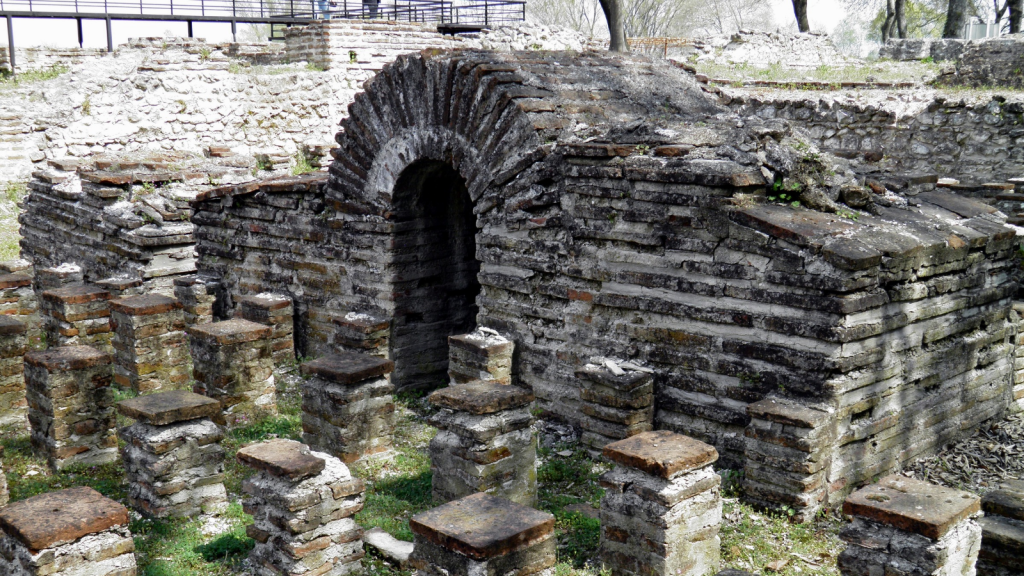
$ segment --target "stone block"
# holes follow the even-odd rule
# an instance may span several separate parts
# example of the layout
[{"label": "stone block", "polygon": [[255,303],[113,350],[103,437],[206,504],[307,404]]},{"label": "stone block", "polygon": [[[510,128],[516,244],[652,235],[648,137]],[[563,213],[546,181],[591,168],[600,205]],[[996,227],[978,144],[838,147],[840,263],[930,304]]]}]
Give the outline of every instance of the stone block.
[{"label": "stone block", "polygon": [[25,392],[24,367],[23,357],[27,350],[27,327],[25,323],[13,316],[0,315],[0,426],[13,426],[21,429],[26,425],[27,403]]},{"label": "stone block", "polygon": [[714,447],[686,436],[666,431],[643,433],[606,445],[602,454],[618,466],[601,477],[601,484],[606,491],[601,503],[601,522],[600,561],[615,575],[670,575],[701,576],[718,570],[720,561],[720,543],[719,532],[722,510],[719,475],[712,468],[719,455]]},{"label": "stone block", "polygon": [[110,301],[114,356],[114,383],[123,388],[129,388],[138,393],[147,393],[166,388],[184,387],[189,378],[189,353],[185,331],[185,322],[181,306],[175,299],[160,294],[145,294]]},{"label": "stone block", "polygon": [[1024,566],[1024,480],[1009,480],[983,495],[981,502],[982,509],[985,515],[979,522],[982,528],[982,541],[977,564],[977,573],[987,576],[1019,576]]},{"label": "stone block", "polygon": [[608,443],[653,429],[654,407],[653,373],[649,370],[631,363],[595,356],[585,365],[576,371],[582,403],[581,411],[586,417],[581,423],[584,433],[580,440],[588,446],[593,455],[598,454]]},{"label": "stone block", "polygon": [[115,411],[113,403],[111,358],[109,354],[88,346],[68,346],[33,352],[25,354],[25,375],[32,448],[48,460],[51,467],[58,470],[75,463],[94,465],[117,460],[117,442],[115,432]]},{"label": "stone block", "polygon": [[27,325],[27,337],[29,345],[34,348],[39,348],[43,347],[42,327],[37,296],[32,286],[32,277],[23,273],[10,273],[0,275],[0,315],[10,316],[19,319]]},{"label": "stone block", "polygon": [[186,326],[193,326],[213,322],[213,309],[216,299],[217,282],[194,275],[174,278],[174,296],[182,306]]},{"label": "stone block", "polygon": [[66,263],[59,266],[35,270],[34,279],[35,288],[37,292],[42,292],[57,289],[68,286],[80,285],[84,283],[84,273],[81,267],[75,264]]},{"label": "stone block", "polygon": [[223,484],[225,452],[220,443],[224,436],[223,431],[209,419],[220,414],[220,403],[207,397],[185,391],[168,391],[143,396],[120,402],[117,407],[121,414],[138,421],[119,430],[119,434],[124,443],[121,454],[129,484],[129,503],[144,514],[154,517],[186,517],[223,510],[227,504],[227,495]]},{"label": "stone block", "polygon": [[832,409],[812,402],[773,396],[747,406],[750,421],[745,430],[745,451],[744,498],[760,506],[775,510],[792,509],[795,521],[809,521],[827,502],[829,465],[836,434],[836,420]]},{"label": "stone block", "polygon": [[0,507],[5,506],[9,500],[9,495],[6,476],[2,471],[3,446],[0,446]]},{"label": "stone block", "polygon": [[334,345],[337,350],[364,353],[387,358],[390,338],[390,323],[388,319],[376,315],[365,313],[350,312],[342,317],[336,317],[332,320],[335,325]]},{"label": "stone block", "polygon": [[509,385],[512,381],[512,357],[514,350],[514,343],[490,328],[479,328],[472,333],[452,336],[449,337],[449,376],[452,384],[462,384],[472,381],[495,381],[501,384]]},{"label": "stone block", "polygon": [[137,573],[133,538],[128,528],[129,516],[125,507],[88,487],[77,487],[60,491],[47,493],[15,503],[0,509],[0,573],[9,576],[76,576],[86,574],[100,576],[133,576]]},{"label": "stone block", "polygon": [[194,392],[216,399],[222,404],[222,414],[213,419],[219,424],[233,425],[261,414],[276,413],[276,392],[273,371],[273,361],[270,344],[271,327],[240,319],[196,325],[189,330],[190,346],[193,364]]},{"label": "stone block", "polygon": [[43,292],[40,301],[40,312],[48,346],[85,345],[95,347],[106,352],[112,351],[109,301],[111,297],[110,293],[94,285],[72,285]]},{"label": "stone block", "polygon": [[526,576],[546,570],[555,564],[554,516],[489,494],[477,493],[443,505],[415,516],[410,521],[410,527],[414,535],[414,547],[409,561],[421,576]]},{"label": "stone block", "polygon": [[141,295],[145,293],[145,282],[140,278],[130,278],[116,277],[96,281],[95,285],[109,292],[113,298],[123,298],[131,296]]},{"label": "stone block", "polygon": [[330,453],[349,464],[366,456],[383,452],[391,448],[396,416],[392,385],[388,376],[394,368],[393,362],[376,356],[351,352],[342,352],[304,363],[300,372],[307,378],[302,387],[303,411],[303,440],[312,447]]},{"label": "stone block", "polygon": [[365,554],[362,541],[363,529],[351,518],[363,508],[365,483],[351,475],[344,463],[325,453],[312,452],[303,444],[287,440],[273,440],[244,448],[238,452],[239,461],[256,468],[257,474],[243,481],[243,509],[255,519],[246,532],[257,542],[249,557],[256,576],[271,576],[313,574],[339,576],[361,572],[361,560]]},{"label": "stone block", "polygon": [[535,398],[530,391],[492,381],[469,382],[440,389],[431,394],[429,401],[440,410],[430,417],[430,422],[440,430],[430,443],[433,497],[437,501],[452,501],[480,491],[532,507],[536,501],[536,454],[537,438],[532,428],[533,416],[529,411]]},{"label": "stone block", "polygon": [[238,317],[247,320],[268,326],[272,328],[271,343],[275,365],[280,366],[295,360],[293,333],[293,322],[294,308],[290,297],[278,294],[261,294],[256,296],[244,296],[236,298],[238,309]]},{"label": "stone block", "polygon": [[849,545],[838,557],[838,566],[843,576],[864,576],[893,573],[952,576],[973,576],[981,542],[982,530],[977,520],[981,517],[979,497],[970,493],[942,487],[898,475],[891,475],[850,495],[843,504],[843,513],[852,517],[852,522],[842,530],[839,537]]}]

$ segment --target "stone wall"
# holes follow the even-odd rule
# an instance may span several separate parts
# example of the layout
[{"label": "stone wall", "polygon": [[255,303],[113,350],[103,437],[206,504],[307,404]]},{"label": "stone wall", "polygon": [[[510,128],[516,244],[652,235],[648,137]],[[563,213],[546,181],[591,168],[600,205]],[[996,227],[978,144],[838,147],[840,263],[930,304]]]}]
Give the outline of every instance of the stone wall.
[{"label": "stone wall", "polygon": [[936,61],[953,61],[954,65],[946,70],[937,80],[937,84],[951,86],[968,86],[976,88],[1006,87],[1017,88],[1024,87],[1024,71],[1021,66],[1024,56],[1024,33],[977,40],[941,39],[890,39],[880,50],[879,57],[895,60],[918,60],[930,58]]},{"label": "stone wall", "polygon": [[881,92],[810,93],[797,91],[753,92],[726,89],[728,105],[739,115],[791,121],[823,151],[854,159],[864,172],[929,173],[973,183],[998,182],[1024,175],[1024,98],[1016,94],[1001,96],[946,96],[934,93],[919,94],[915,91]]}]

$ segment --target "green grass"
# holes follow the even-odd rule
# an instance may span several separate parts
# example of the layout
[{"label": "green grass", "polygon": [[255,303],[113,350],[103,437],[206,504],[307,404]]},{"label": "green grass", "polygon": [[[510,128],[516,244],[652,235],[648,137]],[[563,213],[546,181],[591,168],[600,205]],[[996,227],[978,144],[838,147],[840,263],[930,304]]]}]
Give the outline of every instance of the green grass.
[{"label": "green grass", "polygon": [[62,64],[57,64],[46,69],[25,71],[16,75],[8,73],[0,75],[0,90],[13,88],[25,85],[54,79],[63,74],[67,73],[71,68]]},{"label": "green grass", "polygon": [[927,81],[936,77],[939,73],[941,66],[932,62],[881,62],[841,66],[822,65],[815,68],[789,68],[776,63],[766,66],[758,66],[747,63],[730,64],[707,61],[700,61],[693,64],[698,71],[714,79],[723,79],[733,81],[760,81],[792,82],[796,84],[807,81],[824,82],[864,82],[868,81],[887,82]]},{"label": "green grass", "polygon": [[7,182],[0,185],[3,189],[0,189],[0,261],[11,260],[20,257],[20,239],[19,224],[16,218],[19,212],[18,203],[23,199],[27,192],[27,185],[23,182]]},{"label": "green grass", "polygon": [[725,501],[723,507],[723,522],[720,534],[722,545],[722,568],[735,568],[757,573],[772,573],[784,576],[794,576],[810,574],[837,575],[836,556],[846,546],[837,537],[842,524],[836,517],[822,514],[814,523],[792,523],[786,515],[759,511],[733,498]]}]

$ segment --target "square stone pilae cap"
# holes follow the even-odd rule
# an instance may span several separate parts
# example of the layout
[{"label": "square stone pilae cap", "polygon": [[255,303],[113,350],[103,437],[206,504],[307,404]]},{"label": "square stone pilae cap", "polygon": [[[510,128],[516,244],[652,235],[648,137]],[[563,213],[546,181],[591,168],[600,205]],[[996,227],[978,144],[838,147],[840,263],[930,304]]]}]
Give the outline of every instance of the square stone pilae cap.
[{"label": "square stone pilae cap", "polygon": [[747,412],[749,416],[780,424],[812,429],[828,423],[832,414],[826,410],[800,402],[796,402],[788,399],[771,397],[748,405]]},{"label": "square stone pilae cap", "polygon": [[995,489],[988,492],[981,499],[982,509],[987,516],[1002,516],[1024,522],[1024,480],[1007,480],[1000,482]]},{"label": "square stone pilae cap", "polygon": [[346,351],[335,353],[305,363],[300,366],[301,375],[308,376],[313,375],[334,383],[345,385],[357,383],[391,373],[394,368],[394,362],[380,357]]},{"label": "square stone pilae cap", "polygon": [[0,289],[6,289],[23,287],[32,285],[32,279],[28,275],[17,273],[5,274],[0,275]]},{"label": "square stone pilae cap", "polygon": [[262,294],[254,296],[242,296],[237,298],[239,306],[249,307],[266,310],[277,310],[285,308],[292,305],[292,298],[277,294]]},{"label": "square stone pilae cap", "polygon": [[182,421],[214,416],[220,413],[221,405],[219,401],[205,396],[182,390],[172,390],[138,397],[122,401],[117,404],[118,411],[125,416],[153,425],[160,426]]},{"label": "square stone pilae cap", "polygon": [[309,447],[297,441],[284,439],[275,439],[248,446],[238,451],[236,457],[242,463],[275,476],[297,481],[318,474],[325,469],[326,462],[321,458],[311,455]]},{"label": "square stone pilae cap", "polygon": [[167,312],[181,307],[181,305],[176,299],[160,294],[145,294],[118,299],[110,302],[111,309],[133,316],[153,315]]},{"label": "square stone pilae cap", "polygon": [[534,400],[534,395],[531,391],[514,386],[501,384],[491,381],[472,381],[464,384],[448,386],[437,390],[429,396],[429,400],[434,406],[443,407],[478,415],[489,414],[528,405]]},{"label": "square stone pilae cap", "polygon": [[881,479],[878,483],[867,486],[851,494],[842,505],[844,514],[862,517],[892,526],[903,531],[922,535],[937,540],[956,524],[980,510],[980,498],[968,492],[938,486],[919,480],[894,474]]},{"label": "square stone pilae cap", "polygon": [[41,550],[65,543],[73,542],[84,536],[99,533],[116,526],[124,525],[129,522],[128,511],[124,506],[103,496],[94,489],[87,487],[77,487],[55,492],[49,492],[0,508],[0,529],[32,550]]},{"label": "square stone pilae cap", "polygon": [[342,317],[334,317],[333,321],[336,325],[353,330],[360,333],[369,334],[387,329],[390,325],[389,319],[381,318],[369,314],[361,313],[351,312]]},{"label": "square stone pilae cap", "polygon": [[109,291],[123,291],[132,288],[142,286],[144,282],[141,278],[106,278],[108,279],[99,280],[95,282],[96,285]]},{"label": "square stone pilae cap", "polygon": [[637,469],[651,475],[668,479],[678,474],[701,468],[717,461],[718,453],[714,447],[698,440],[665,430],[644,432],[606,445],[603,450],[603,456],[621,465]]},{"label": "square stone pilae cap", "polygon": [[410,527],[413,532],[431,542],[448,550],[453,550],[478,561],[504,555],[526,547],[550,537],[553,533],[554,519],[553,515],[484,493],[476,493],[419,514],[410,519]]},{"label": "square stone pilae cap", "polygon": [[27,325],[23,322],[9,315],[0,315],[0,335],[12,335],[25,333],[27,330]]},{"label": "square stone pilae cap", "polygon": [[62,370],[79,370],[108,364],[112,363],[112,357],[108,354],[90,346],[64,346],[40,351],[31,351],[25,354],[24,360],[27,365],[44,368],[49,371]]},{"label": "square stone pilae cap", "polygon": [[510,340],[489,329],[478,329],[468,334],[449,336],[449,345],[469,351],[481,353],[488,357],[504,354],[510,354],[515,344]]},{"label": "square stone pilae cap", "polygon": [[268,337],[272,334],[272,327],[242,319],[232,319],[224,321],[210,323],[194,326],[190,330],[190,335],[194,337],[212,344],[226,345],[249,342]]},{"label": "square stone pilae cap", "polygon": [[56,289],[44,291],[41,297],[45,300],[53,302],[60,302],[66,304],[78,304],[110,299],[111,295],[108,291],[94,285],[79,285],[75,286],[68,286]]}]

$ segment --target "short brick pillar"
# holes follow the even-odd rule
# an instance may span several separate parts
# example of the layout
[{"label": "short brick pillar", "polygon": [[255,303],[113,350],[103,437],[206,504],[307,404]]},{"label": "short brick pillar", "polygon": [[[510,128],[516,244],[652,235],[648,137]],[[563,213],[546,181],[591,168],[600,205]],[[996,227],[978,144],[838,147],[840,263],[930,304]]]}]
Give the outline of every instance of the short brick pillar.
[{"label": "short brick pillar", "polygon": [[27,405],[24,374],[24,356],[27,351],[27,326],[20,320],[12,316],[0,315],[0,426],[15,426],[22,429],[26,423]]},{"label": "short brick pillar", "polygon": [[982,498],[982,509],[985,515],[979,522],[982,528],[982,541],[977,566],[977,574],[985,576],[1019,576],[1024,573],[1024,480],[1008,480],[1002,482],[997,488],[986,493]]},{"label": "short brick pillar", "polygon": [[81,267],[75,264],[69,263],[65,263],[60,266],[35,270],[34,279],[34,287],[37,292],[57,289],[69,286],[80,285],[84,283],[84,273]]},{"label": "short brick pillar", "polygon": [[47,346],[52,347],[71,345],[89,345],[108,352],[112,350],[111,343],[110,312],[109,307],[110,293],[96,286],[88,285],[76,285],[42,292],[40,308]]},{"label": "short brick pillar", "polygon": [[275,294],[262,294],[257,296],[247,296],[238,298],[238,313],[241,318],[247,320],[268,326],[272,329],[271,340],[271,346],[275,365],[280,366],[295,360],[293,333],[293,305],[291,297]]},{"label": "short brick pillar", "polygon": [[540,572],[554,566],[556,559],[556,540],[554,536],[554,519],[552,515],[489,494],[477,493],[416,515],[410,521],[410,527],[414,535],[414,549],[408,560],[420,576],[526,576]]},{"label": "short brick pillar", "polygon": [[124,506],[87,487],[77,487],[59,491],[46,493],[0,508],[0,574],[11,576],[135,576],[137,572],[133,538],[129,529],[129,513]]},{"label": "short brick pillar", "polygon": [[194,392],[213,398],[221,402],[223,413],[213,420],[219,424],[233,425],[262,413],[276,413],[276,393],[270,342],[271,328],[241,318],[192,326],[189,335],[193,366]]},{"label": "short brick pillar", "polygon": [[48,459],[50,466],[59,470],[70,464],[79,463],[93,465],[111,462],[117,460],[117,440],[114,428],[116,418],[111,387],[111,358],[109,354],[88,346],[68,346],[33,352],[25,354],[25,375],[32,445],[35,451]]},{"label": "short brick pillar", "polygon": [[536,459],[537,439],[532,427],[533,419],[530,409],[535,396],[528,390],[491,381],[476,382],[445,387],[432,393],[428,400],[440,410],[429,421],[440,430],[430,443],[433,499],[446,502],[479,492],[485,492],[528,506],[535,505],[537,494]]},{"label": "short brick pillar", "polygon": [[601,532],[599,559],[613,575],[676,576],[701,576],[717,571],[720,564],[720,528],[722,512],[720,477],[712,468],[719,455],[714,447],[686,436],[667,431],[642,433],[607,445],[602,453],[617,466],[602,476],[600,482],[606,491],[600,507]]},{"label": "short brick pillar", "polygon": [[253,516],[254,524],[247,526],[247,534],[257,542],[249,557],[258,576],[314,574],[343,575],[360,571],[364,552],[362,539],[363,529],[351,518],[363,508],[365,486],[363,481],[354,477],[340,460],[324,453],[311,452],[307,446],[291,440],[271,440],[241,449],[236,455],[239,461],[256,469],[258,473],[243,482],[243,492],[248,496],[243,502],[244,511]]},{"label": "short brick pillar", "polygon": [[581,443],[589,447],[592,454],[597,454],[609,443],[653,429],[654,413],[653,390],[653,374],[650,370],[628,363],[599,357],[595,358],[574,373],[578,379],[581,399]]},{"label": "short brick pillar", "polygon": [[790,399],[772,397],[749,405],[746,410],[751,419],[745,431],[745,456],[743,486],[744,499],[766,508],[779,510],[787,508],[793,511],[792,519],[799,522],[810,521],[826,502],[829,490],[828,480],[836,430],[836,418],[830,409]]},{"label": "short brick pillar", "polygon": [[967,492],[946,488],[898,475],[891,475],[850,495],[843,504],[843,513],[852,518],[852,522],[841,531],[839,537],[849,545],[838,557],[837,565],[843,576],[874,576],[878,574],[904,574],[946,576],[973,576],[981,542],[982,529],[976,520],[980,517],[980,502],[977,496]]},{"label": "short brick pillar", "polygon": [[1017,333],[1015,337],[1014,360],[1014,377],[1013,394],[1014,402],[1017,410],[1024,411],[1024,302],[1018,301],[1013,303],[1013,309],[1016,311],[1018,319],[1017,326]]},{"label": "short brick pillar", "polygon": [[220,413],[220,404],[216,400],[186,391],[174,390],[142,396],[120,402],[117,406],[120,413],[137,422],[119,430],[119,436],[126,443],[122,448],[122,459],[128,481],[128,497],[130,505],[148,516],[157,517],[185,517],[220,511],[227,507],[227,494],[223,484],[225,452],[220,443],[225,434],[210,418]]},{"label": "short brick pillar", "polygon": [[307,379],[301,386],[303,440],[312,447],[331,454],[349,464],[366,456],[383,452],[391,449],[395,423],[394,388],[388,376],[394,368],[394,363],[379,357],[343,351],[302,364],[300,370]]},{"label": "short brick pillar", "polygon": [[213,309],[216,298],[215,282],[193,275],[174,279],[174,296],[182,306],[186,324],[188,327],[213,322]]},{"label": "short brick pillar", "polygon": [[113,330],[114,368],[114,383],[123,388],[129,388],[139,393],[148,393],[164,388],[180,388],[189,381],[189,351],[184,330],[185,326],[181,306],[175,299],[157,294],[148,294],[128,297],[110,301],[111,325]]},{"label": "short brick pillar", "polygon": [[2,460],[4,449],[2,445],[0,445],[0,507],[5,506],[9,500],[9,495],[6,476],[2,471]]},{"label": "short brick pillar", "polygon": [[449,336],[449,366],[448,373],[452,384],[460,384],[480,380],[485,381],[492,380],[505,385],[512,384],[512,357],[514,350],[514,343],[493,330],[486,328],[478,328],[473,333]]},{"label": "short brick pillar", "polygon": [[95,285],[109,292],[113,298],[124,298],[144,294],[146,289],[143,280],[139,278],[109,278],[97,281],[96,280]]},{"label": "short brick pillar", "polygon": [[32,278],[24,274],[16,273],[0,275],[0,315],[7,315],[19,319],[27,325],[27,337],[30,345],[37,348],[42,346],[42,328],[37,297],[32,287]]},{"label": "short brick pillar", "polygon": [[390,332],[390,323],[388,319],[366,313],[349,312],[344,317],[336,317],[332,320],[335,325],[334,345],[337,350],[368,354],[388,358]]}]

